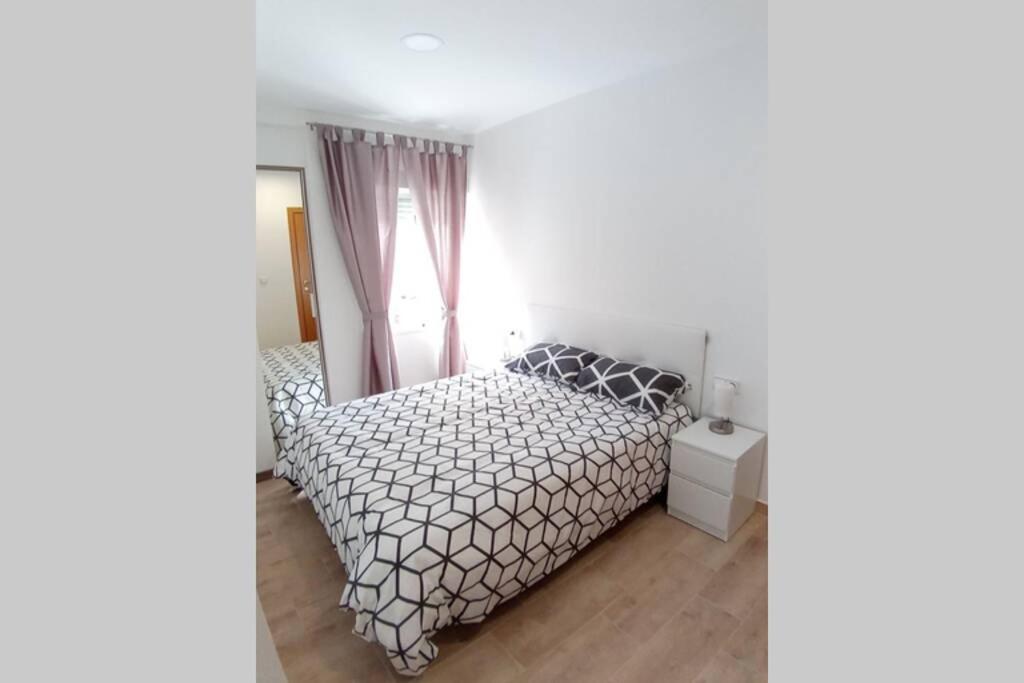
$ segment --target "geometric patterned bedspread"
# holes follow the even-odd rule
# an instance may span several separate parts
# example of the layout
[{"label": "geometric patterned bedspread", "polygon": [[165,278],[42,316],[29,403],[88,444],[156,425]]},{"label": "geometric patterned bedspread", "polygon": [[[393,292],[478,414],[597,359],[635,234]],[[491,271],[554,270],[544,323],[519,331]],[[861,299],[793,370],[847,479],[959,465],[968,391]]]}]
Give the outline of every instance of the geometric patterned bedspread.
[{"label": "geometric patterned bedspread", "polygon": [[682,402],[655,417],[550,379],[499,370],[462,375],[346,403],[301,417],[274,471],[303,488],[342,559],[348,579],[339,605],[356,612],[355,633],[382,646],[398,673],[416,676],[438,655],[430,638],[446,625],[481,621],[497,606],[537,583],[660,490],[666,481],[669,437],[693,420]]},{"label": "geometric patterned bedspread", "polygon": [[320,362],[318,342],[307,342],[299,344],[268,349],[261,351],[265,389],[276,451],[280,454],[300,415],[326,406]]}]

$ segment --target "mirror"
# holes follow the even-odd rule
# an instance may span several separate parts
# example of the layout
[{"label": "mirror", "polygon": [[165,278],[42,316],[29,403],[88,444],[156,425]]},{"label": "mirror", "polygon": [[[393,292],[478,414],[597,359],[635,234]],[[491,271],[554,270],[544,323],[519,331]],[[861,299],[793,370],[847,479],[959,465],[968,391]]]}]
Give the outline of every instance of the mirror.
[{"label": "mirror", "polygon": [[276,453],[284,448],[297,422],[299,416],[328,405],[318,318],[314,263],[306,198],[304,169],[300,168],[269,166],[256,166],[256,307],[257,333],[268,408]]}]

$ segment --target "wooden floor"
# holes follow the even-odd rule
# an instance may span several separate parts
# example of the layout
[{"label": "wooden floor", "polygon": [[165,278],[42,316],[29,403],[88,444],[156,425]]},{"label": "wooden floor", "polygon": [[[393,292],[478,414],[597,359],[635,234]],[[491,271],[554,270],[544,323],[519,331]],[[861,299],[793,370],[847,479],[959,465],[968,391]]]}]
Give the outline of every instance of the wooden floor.
[{"label": "wooden floor", "polygon": [[[668,516],[658,503],[643,507],[546,580],[494,612],[483,624],[451,627],[434,636],[441,654],[419,680],[493,682],[584,681],[588,682],[665,681],[733,682],[767,680],[767,518],[758,511],[727,544]],[[259,595],[285,672],[291,683],[310,681],[411,681],[393,671],[380,646],[368,643],[352,633],[354,616],[336,607],[346,578],[341,563],[308,501],[278,479],[257,484],[257,574]]]}]

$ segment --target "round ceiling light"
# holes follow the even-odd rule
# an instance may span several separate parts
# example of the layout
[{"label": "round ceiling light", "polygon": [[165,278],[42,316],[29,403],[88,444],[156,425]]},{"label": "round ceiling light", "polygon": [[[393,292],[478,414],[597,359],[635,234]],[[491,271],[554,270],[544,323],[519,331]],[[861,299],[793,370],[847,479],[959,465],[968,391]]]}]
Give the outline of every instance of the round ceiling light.
[{"label": "round ceiling light", "polygon": [[437,49],[444,45],[444,41],[440,38],[434,35],[425,33],[413,33],[400,38],[405,46],[415,51],[432,51]]}]

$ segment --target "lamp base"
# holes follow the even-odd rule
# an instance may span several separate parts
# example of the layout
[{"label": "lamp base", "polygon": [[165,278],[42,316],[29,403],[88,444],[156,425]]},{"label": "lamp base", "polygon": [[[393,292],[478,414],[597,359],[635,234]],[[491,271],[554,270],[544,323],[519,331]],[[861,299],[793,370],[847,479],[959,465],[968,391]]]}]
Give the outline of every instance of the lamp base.
[{"label": "lamp base", "polygon": [[726,418],[721,420],[714,420],[710,422],[709,429],[714,433],[722,435],[728,435],[734,433],[734,426],[730,419]]}]

